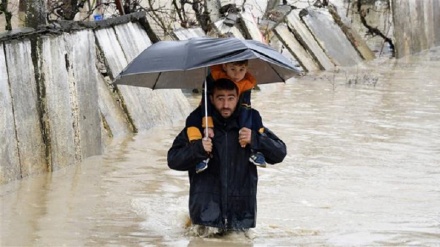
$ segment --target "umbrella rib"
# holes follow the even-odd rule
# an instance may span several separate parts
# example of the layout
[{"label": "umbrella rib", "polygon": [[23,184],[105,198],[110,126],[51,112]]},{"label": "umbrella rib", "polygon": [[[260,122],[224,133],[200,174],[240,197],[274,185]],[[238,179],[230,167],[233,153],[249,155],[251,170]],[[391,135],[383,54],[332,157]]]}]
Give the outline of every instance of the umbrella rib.
[{"label": "umbrella rib", "polygon": [[156,80],[151,88],[154,90],[155,89],[160,77],[162,73],[163,72],[159,72],[158,77],[157,75]]},{"label": "umbrella rib", "polygon": [[275,67],[271,65],[273,64],[269,64],[269,65],[272,69],[278,76],[278,77],[283,79],[284,83],[285,81],[285,80],[281,74],[279,73],[278,72],[275,68]]},{"label": "umbrella rib", "polygon": [[[259,55],[260,59],[264,60],[267,59],[266,61],[270,63],[271,64],[277,63],[279,66],[284,67],[288,69],[290,69],[295,68],[291,66],[287,64],[286,65],[283,61],[277,60],[275,60],[263,53],[257,51],[253,51]],[[261,58],[263,57],[264,59]],[[269,62],[270,61],[272,62]]]}]

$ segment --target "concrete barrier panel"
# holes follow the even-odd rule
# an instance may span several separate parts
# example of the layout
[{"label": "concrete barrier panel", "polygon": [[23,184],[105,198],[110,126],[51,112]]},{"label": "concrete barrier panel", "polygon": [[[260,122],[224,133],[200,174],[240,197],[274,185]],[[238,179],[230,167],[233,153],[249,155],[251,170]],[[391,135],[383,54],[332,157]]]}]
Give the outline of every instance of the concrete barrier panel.
[{"label": "concrete barrier panel", "polygon": [[20,170],[20,165],[18,153],[18,149],[15,130],[15,122],[13,114],[12,100],[9,88],[8,79],[8,72],[7,72],[5,56],[3,47],[3,43],[1,43],[0,47],[0,158],[1,156],[0,165],[0,184],[3,184],[21,177]]},{"label": "concrete barrier panel", "polygon": [[233,35],[231,36],[241,39],[245,39],[245,38],[238,28],[234,26],[232,26],[232,27],[225,24],[224,23],[224,19],[223,19],[216,21],[214,24],[214,26],[217,32],[222,35],[231,34]]},{"label": "concrete barrier panel", "polygon": [[31,45],[29,40],[14,40],[9,42],[5,42],[5,52],[7,63],[10,89],[15,120],[16,137],[18,144],[18,151],[20,162],[20,169],[22,177],[47,171],[45,155],[45,145],[43,140],[42,129],[39,112],[40,100],[38,97],[38,91],[37,84],[35,79],[34,66],[32,62],[31,49]]},{"label": "concrete barrier panel", "polygon": [[[148,123],[149,119],[147,118],[148,114],[145,110],[144,103],[140,102],[145,102],[150,98],[151,90],[146,88],[142,88],[130,86],[118,85],[118,89],[120,93],[122,107],[125,107],[127,116],[130,120],[136,129],[148,128],[153,126],[152,123]],[[119,44],[116,34],[112,28],[108,28],[95,31],[95,35],[100,47],[103,52],[106,63],[109,70],[110,78],[115,78],[119,73],[128,63],[128,59],[123,51],[122,47]],[[133,52],[131,56],[136,56]],[[130,52],[126,55],[130,56]]]},{"label": "concrete barrier panel", "polygon": [[318,65],[310,54],[309,54],[285,25],[280,24],[274,29],[274,33],[276,34],[278,38],[288,50],[294,57],[305,71],[309,72],[313,71],[317,71],[320,69]]},{"label": "concrete barrier panel", "polygon": [[152,44],[151,40],[148,37],[147,33],[136,24],[131,22],[123,25],[119,25],[114,27],[119,43],[125,45],[121,46],[123,51],[128,62],[132,60],[141,52]]},{"label": "concrete barrier panel", "polygon": [[81,155],[79,149],[79,138],[75,139],[75,130],[78,124],[76,120],[75,122],[73,108],[79,107],[73,105],[75,95],[73,90],[74,84],[67,70],[73,66],[70,60],[69,53],[66,49],[68,46],[63,35],[59,36],[47,36],[41,38],[41,58],[40,73],[43,77],[45,88],[45,104],[46,116],[45,123],[49,149],[49,157],[48,161],[53,170],[57,170],[64,167],[78,163],[81,159]]},{"label": "concrete barrier panel", "polygon": [[438,23],[440,23],[440,1],[438,0],[432,0],[432,5],[430,10],[432,11],[433,15],[433,25],[434,33],[433,38],[434,40],[432,45],[435,46],[440,46],[440,28],[438,28]]},{"label": "concrete barrier panel", "polygon": [[[169,92],[165,93],[160,90],[152,90],[148,88],[136,87],[132,86],[118,85],[118,89],[121,96],[123,106],[127,111],[127,113],[135,128],[139,131],[148,129],[154,126],[166,123],[171,123],[176,118],[181,119],[187,111],[179,112],[175,112],[175,109],[171,109],[169,106],[177,104],[189,107],[188,101],[182,102],[183,93],[179,90],[174,92],[174,97],[169,97]],[[138,46],[131,43],[127,44],[123,43],[124,49],[119,43],[118,38],[125,33],[123,26],[114,31],[110,28],[102,29],[95,32],[100,48],[105,55],[106,64],[110,70],[111,78],[115,78],[129,62],[143,50]],[[138,35],[146,35],[145,32]]]},{"label": "concrete barrier panel", "polygon": [[398,58],[440,45],[440,28],[438,28],[438,23],[440,23],[440,0],[434,0],[420,1],[412,0],[393,0],[392,3],[393,4],[392,8],[394,27],[394,31],[396,55]]},{"label": "concrete barrier panel", "polygon": [[241,18],[241,22],[243,23],[244,29],[253,40],[256,40],[265,43],[267,43],[263,36],[255,19],[251,12],[247,12],[245,11],[240,14]]},{"label": "concrete barrier panel", "polygon": [[98,100],[96,58],[95,39],[92,30],[86,30],[65,36],[68,45],[69,59],[72,66],[69,70],[70,78],[72,78],[73,86],[71,89],[74,96],[72,103],[78,107],[73,107],[75,122],[78,123],[76,131],[79,138],[79,144],[81,159],[100,154],[102,153],[101,144],[101,122],[98,104]]},{"label": "concrete barrier panel", "polygon": [[97,75],[98,99],[99,108],[101,116],[103,123],[103,133],[104,133],[101,137],[103,142],[103,146],[111,141],[111,138],[123,137],[133,132],[130,128],[131,125],[128,120],[126,115],[123,110],[118,101],[114,100],[117,96],[109,90],[108,83],[102,75]]},{"label": "concrete barrier panel", "polygon": [[115,33],[112,28],[106,28],[100,29],[95,31],[95,36],[98,42],[99,47],[104,55],[104,57],[107,67],[108,72],[111,78],[115,78],[118,74],[128,63],[127,59],[119,43]]},{"label": "concrete barrier panel", "polygon": [[427,34],[427,43],[430,44],[434,44],[435,42],[435,38],[436,29],[440,29],[439,28],[434,21],[434,16],[433,9],[434,1],[440,2],[440,1],[436,0],[425,0],[424,5],[424,10],[423,10],[425,14],[424,16],[424,20],[425,26],[424,25],[426,36]]},{"label": "concrete barrier panel", "polygon": [[423,6],[425,1],[418,1],[414,0],[409,2],[410,16],[410,21],[411,25],[410,32],[412,47],[413,50],[417,50],[419,51],[424,50],[430,48],[427,44],[427,36],[425,32],[425,15]]},{"label": "concrete barrier panel", "polygon": [[366,42],[360,35],[359,33],[358,33],[350,27],[344,24],[340,23],[341,28],[347,36],[348,39],[353,46],[359,53],[362,58],[367,61],[371,60],[375,58],[375,54],[373,52],[369,47]]},{"label": "concrete barrier panel", "polygon": [[328,70],[335,70],[335,65],[323,50],[309,30],[303,23],[299,17],[300,11],[295,9],[288,14],[287,19],[287,24],[298,39],[302,46],[304,46],[308,52],[312,55],[319,64],[321,69]]},{"label": "concrete barrier panel", "polygon": [[326,10],[322,9],[318,10],[311,8],[306,8],[308,14],[302,17],[303,21],[311,31],[315,38],[326,53],[333,61],[337,66],[353,66],[363,61],[362,60],[357,51],[349,41],[346,36],[338,25],[336,25],[330,13]]},{"label": "concrete barrier panel", "polygon": [[206,35],[202,29],[203,28],[198,27],[196,28],[182,28],[174,30],[173,29],[173,34],[177,40],[186,40],[190,38],[197,37],[201,37],[206,36]]}]

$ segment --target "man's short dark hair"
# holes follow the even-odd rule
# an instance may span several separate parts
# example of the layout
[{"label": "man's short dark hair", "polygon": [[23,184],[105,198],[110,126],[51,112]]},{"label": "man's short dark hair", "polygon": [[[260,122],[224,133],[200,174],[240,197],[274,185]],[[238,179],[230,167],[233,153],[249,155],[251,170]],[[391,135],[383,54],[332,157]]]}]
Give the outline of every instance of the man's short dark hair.
[{"label": "man's short dark hair", "polygon": [[213,84],[213,86],[211,92],[213,94],[215,90],[226,90],[230,91],[234,90],[237,94],[238,96],[238,88],[236,84],[232,81],[229,79],[223,78],[219,78],[221,79],[217,79]]}]

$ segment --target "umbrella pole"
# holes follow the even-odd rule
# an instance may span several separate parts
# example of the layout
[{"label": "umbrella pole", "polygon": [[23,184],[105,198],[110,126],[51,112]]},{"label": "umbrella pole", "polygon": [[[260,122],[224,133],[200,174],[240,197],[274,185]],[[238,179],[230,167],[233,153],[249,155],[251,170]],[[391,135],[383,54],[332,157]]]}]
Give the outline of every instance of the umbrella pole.
[{"label": "umbrella pole", "polygon": [[208,139],[208,117],[207,100],[208,102],[207,97],[207,82],[205,78],[204,87],[204,97],[205,101],[204,99],[205,116],[205,139]]}]

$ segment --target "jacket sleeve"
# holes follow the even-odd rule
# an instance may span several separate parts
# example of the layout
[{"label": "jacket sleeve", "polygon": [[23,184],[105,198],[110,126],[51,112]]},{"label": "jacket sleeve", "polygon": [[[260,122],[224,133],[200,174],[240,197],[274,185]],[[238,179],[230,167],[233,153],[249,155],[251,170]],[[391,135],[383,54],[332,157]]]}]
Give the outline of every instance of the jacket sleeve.
[{"label": "jacket sleeve", "polygon": [[285,143],[272,132],[268,128],[264,127],[260,113],[256,110],[252,108],[252,112],[253,130],[257,127],[258,129],[262,128],[264,129],[263,133],[258,132],[260,131],[252,131],[251,144],[251,148],[262,153],[265,157],[266,162],[270,164],[274,164],[282,162],[287,154],[287,149]]},{"label": "jacket sleeve", "polygon": [[266,162],[270,164],[274,164],[282,162],[287,154],[286,144],[271,131],[267,128],[265,128],[264,132],[260,134],[254,131],[252,133],[252,141],[251,145],[252,149],[257,150],[265,155]]},{"label": "jacket sleeve", "polygon": [[186,128],[180,132],[173,142],[172,146],[169,150],[167,156],[167,160],[169,168],[176,170],[183,171],[194,169],[197,164],[208,157],[206,151],[203,149],[202,140],[194,141],[190,143],[187,136]]}]

